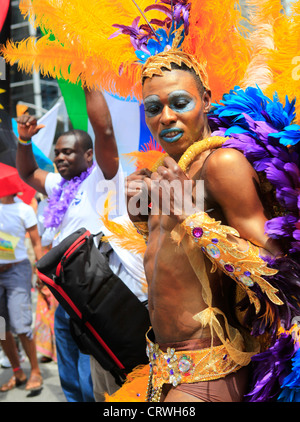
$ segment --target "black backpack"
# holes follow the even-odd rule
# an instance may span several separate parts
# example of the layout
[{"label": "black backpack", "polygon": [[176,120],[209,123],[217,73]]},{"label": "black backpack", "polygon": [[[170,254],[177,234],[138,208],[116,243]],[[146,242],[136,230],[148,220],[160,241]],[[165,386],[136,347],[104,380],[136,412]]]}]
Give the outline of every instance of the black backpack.
[{"label": "black backpack", "polygon": [[71,333],[79,348],[82,352],[93,356],[103,367],[114,375],[120,386],[128,374],[136,365],[148,363],[145,335],[150,325],[149,314],[147,308],[110,268],[108,264],[108,253],[99,252],[101,239],[97,248],[93,239],[100,234],[94,235],[84,228],[81,228],[63,240],[60,244],[53,248],[37,262],[37,275],[47,286],[70,317],[70,327]]}]

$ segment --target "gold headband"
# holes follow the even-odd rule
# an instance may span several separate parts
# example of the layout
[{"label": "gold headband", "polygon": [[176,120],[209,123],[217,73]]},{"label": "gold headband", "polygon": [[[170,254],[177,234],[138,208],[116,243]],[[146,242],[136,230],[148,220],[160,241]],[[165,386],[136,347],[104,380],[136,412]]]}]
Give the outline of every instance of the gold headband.
[{"label": "gold headband", "polygon": [[197,62],[193,56],[177,49],[171,49],[166,51],[165,51],[149,57],[143,67],[142,74],[142,80],[145,78],[150,78],[150,79],[154,76],[163,76],[163,72],[162,68],[165,68],[171,71],[172,69],[171,64],[173,63],[179,66],[185,64],[189,68],[194,70],[196,74],[200,79],[203,85],[206,90],[210,90],[209,86],[208,77],[205,66],[205,64],[201,64]]}]

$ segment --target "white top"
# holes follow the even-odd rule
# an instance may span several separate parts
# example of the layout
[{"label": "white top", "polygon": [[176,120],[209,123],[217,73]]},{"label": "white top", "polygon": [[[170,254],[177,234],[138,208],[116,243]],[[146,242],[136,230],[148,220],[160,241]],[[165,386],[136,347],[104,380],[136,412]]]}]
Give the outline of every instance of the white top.
[{"label": "white top", "polygon": [[17,199],[16,199],[14,204],[0,204],[0,264],[4,264],[22,261],[28,257],[25,241],[26,230],[36,225],[37,225],[37,219],[34,211],[32,207]]},{"label": "white top", "polygon": [[[123,218],[129,219],[125,202],[124,175],[121,165],[118,172],[114,178],[110,180],[106,180],[100,168],[96,165],[91,173],[81,184],[75,197],[71,203],[54,238],[52,245],[55,246],[72,233],[82,227],[87,228],[92,234],[96,234],[102,231],[107,235],[107,231],[104,226],[99,216],[103,213],[104,207],[104,203],[107,198],[109,192],[115,192],[111,199],[111,203],[114,209],[109,213],[109,218],[121,222]],[[112,244],[113,250],[109,257],[109,265],[113,272],[118,275],[127,286],[138,298],[141,302],[147,300],[147,292],[145,288],[145,278],[143,264],[143,257],[134,255],[129,251],[123,250]],[[46,178],[45,189],[49,196],[62,178],[58,173],[49,173]]]},{"label": "white top", "polygon": [[[114,178],[110,180],[106,180],[100,168],[97,164],[89,176],[80,184],[77,194],[71,203],[63,218],[61,225],[57,230],[52,245],[55,246],[65,238],[77,230],[83,227],[95,234],[99,232],[102,225],[100,218],[104,208],[104,203],[107,197],[109,191],[114,193],[111,198],[114,208],[110,213],[110,217],[115,217],[127,213],[125,201],[124,180],[124,175],[121,166]],[[45,185],[45,189],[48,196],[50,196],[54,189],[63,178],[57,173],[49,173],[46,178]]]},{"label": "white top", "polygon": [[[139,254],[135,254],[119,246],[113,240],[109,241],[113,251],[109,256],[109,265],[112,270],[127,286],[137,297],[142,302],[146,301],[148,297],[148,291],[143,262],[143,255]],[[126,224],[130,221],[128,215],[123,215],[112,220],[119,224]],[[105,236],[109,236],[111,233],[104,225],[101,229]]]},{"label": "white top", "polygon": [[52,245],[53,239],[55,235],[56,230],[53,228],[45,228],[44,223],[44,218],[43,214],[44,210],[47,205],[47,199],[43,199],[38,205],[37,213],[38,229],[39,234],[41,238],[41,243],[42,247],[46,247],[50,245]]}]

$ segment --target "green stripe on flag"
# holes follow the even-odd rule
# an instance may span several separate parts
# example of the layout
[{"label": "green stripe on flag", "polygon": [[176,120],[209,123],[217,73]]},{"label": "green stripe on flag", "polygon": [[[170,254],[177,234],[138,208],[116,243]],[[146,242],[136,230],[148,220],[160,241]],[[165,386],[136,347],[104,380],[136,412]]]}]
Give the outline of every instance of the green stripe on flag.
[{"label": "green stripe on flag", "polygon": [[74,129],[80,129],[88,132],[88,117],[87,113],[85,95],[81,85],[74,84],[67,81],[63,79],[58,79],[58,83],[63,97],[65,102],[66,108],[71,122]]},{"label": "green stripe on flag", "polygon": [[[68,114],[70,120],[74,129],[80,129],[88,132],[88,117],[86,108],[86,104],[85,95],[82,87],[80,83],[76,84],[71,83],[61,78],[57,79],[65,104]],[[45,28],[40,28],[43,35],[48,33]],[[55,40],[55,34],[51,33],[50,36],[50,40]]]}]

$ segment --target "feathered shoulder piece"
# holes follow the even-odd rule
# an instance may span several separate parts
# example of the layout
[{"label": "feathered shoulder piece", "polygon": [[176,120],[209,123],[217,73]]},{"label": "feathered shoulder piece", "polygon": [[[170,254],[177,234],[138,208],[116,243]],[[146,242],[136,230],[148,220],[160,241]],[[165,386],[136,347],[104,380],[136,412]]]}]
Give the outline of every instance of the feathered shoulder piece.
[{"label": "feathered shoulder piece", "polygon": [[[251,335],[259,339],[267,339],[267,348],[262,352],[252,357],[254,368],[250,391],[244,399],[251,402],[268,401],[294,401],[298,398],[299,378],[296,371],[299,364],[299,328],[296,323],[300,317],[300,266],[299,262],[300,242],[299,232],[300,228],[299,211],[300,178],[298,149],[300,137],[300,126],[295,123],[295,101],[286,100],[285,105],[281,104],[275,92],[273,99],[268,98],[258,87],[244,90],[237,87],[224,96],[220,104],[215,103],[208,120],[213,130],[212,137],[225,137],[219,147],[232,147],[242,151],[260,175],[264,192],[264,198],[269,197],[268,204],[272,217],[266,224],[266,231],[270,237],[279,238],[287,243],[287,256],[265,262],[273,273],[262,277],[277,291],[280,304],[274,302],[267,297],[258,285],[254,283],[252,294],[256,295],[261,308],[257,311],[247,295],[236,304],[243,315],[243,324],[251,329]],[[140,156],[136,156],[137,163],[141,165],[147,162]],[[149,149],[156,149],[155,144],[149,143]],[[140,152],[146,155],[150,151]]]},{"label": "feathered shoulder piece", "polygon": [[249,299],[245,298],[239,302],[239,307],[244,313],[244,323],[251,328],[251,335],[258,336],[268,332],[272,340],[268,349],[252,358],[255,370],[252,379],[251,391],[246,397],[246,401],[294,401],[299,387],[299,378],[292,369],[291,358],[298,366],[299,358],[299,328],[296,323],[300,317],[300,268],[299,264],[300,248],[300,163],[299,154],[300,126],[295,123],[296,114],[295,100],[289,101],[287,96],[284,106],[280,101],[276,92],[271,100],[257,87],[250,87],[243,89],[237,86],[225,95],[220,103],[216,103],[209,117],[209,121],[214,135],[228,137],[222,148],[235,148],[241,151],[259,174],[261,181],[264,202],[271,215],[271,219],[265,224],[265,230],[269,237],[280,240],[286,248],[286,255],[277,259],[268,260],[268,267],[278,270],[276,274],[263,277],[277,290],[282,302],[282,306],[276,306],[257,291],[262,308],[255,314],[253,307],[249,306]]},{"label": "feathered shoulder piece", "polygon": [[269,199],[266,203],[272,217],[266,224],[266,233],[272,238],[281,238],[287,245],[289,253],[300,252],[300,161],[299,156],[300,126],[294,123],[295,117],[295,101],[289,101],[287,97],[285,105],[280,102],[275,92],[273,99],[267,98],[259,88],[250,87],[245,90],[235,86],[235,89],[226,94],[220,104],[214,104],[214,108],[209,117],[210,124],[213,129],[213,134],[229,137],[222,147],[232,147],[242,151],[254,168],[260,174],[265,198]]}]

